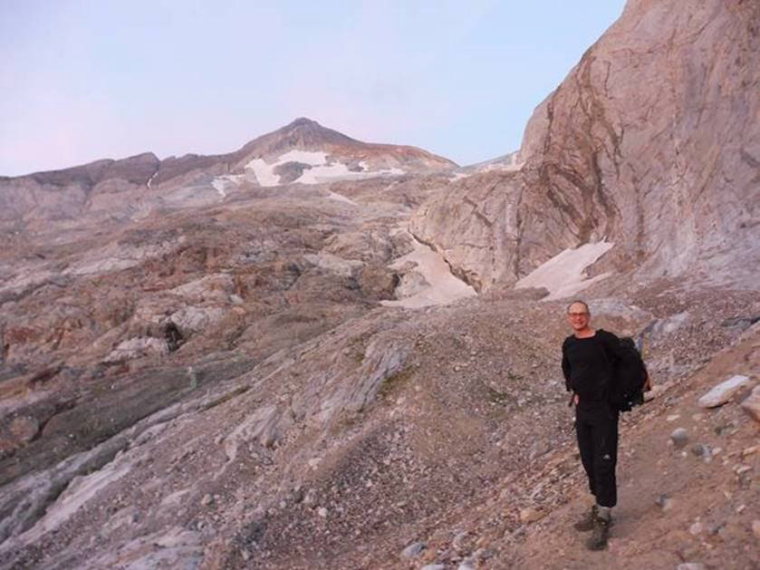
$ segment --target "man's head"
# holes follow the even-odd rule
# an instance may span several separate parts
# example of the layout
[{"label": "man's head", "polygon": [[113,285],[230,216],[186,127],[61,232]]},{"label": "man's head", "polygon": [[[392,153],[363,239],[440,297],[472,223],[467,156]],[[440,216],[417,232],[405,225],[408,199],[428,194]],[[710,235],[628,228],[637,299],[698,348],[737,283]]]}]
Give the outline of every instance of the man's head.
[{"label": "man's head", "polygon": [[588,306],[584,301],[576,300],[571,303],[567,308],[567,318],[570,325],[576,333],[583,332],[589,330],[590,316],[590,311]]}]

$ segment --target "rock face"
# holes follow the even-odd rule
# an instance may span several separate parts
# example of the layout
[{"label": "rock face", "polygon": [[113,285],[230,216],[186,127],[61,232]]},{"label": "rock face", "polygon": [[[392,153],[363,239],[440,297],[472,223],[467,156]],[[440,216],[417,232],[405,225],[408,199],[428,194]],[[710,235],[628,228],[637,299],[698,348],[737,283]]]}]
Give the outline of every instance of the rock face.
[{"label": "rock face", "polygon": [[760,74],[760,6],[756,2],[709,0],[704,2],[631,0],[619,21],[587,52],[565,81],[538,107],[527,128],[518,161],[524,166],[516,173],[474,175],[455,184],[446,195],[435,197],[416,214],[412,228],[420,240],[434,244],[461,275],[483,290],[498,282],[512,283],[563,250],[589,242],[606,241],[616,244],[602,263],[623,272],[634,268],[643,279],[670,275],[715,284],[733,283],[756,288],[750,267],[756,267],[760,250],[760,227],[757,222],[758,170],[760,163],[760,130],[758,126]]}]

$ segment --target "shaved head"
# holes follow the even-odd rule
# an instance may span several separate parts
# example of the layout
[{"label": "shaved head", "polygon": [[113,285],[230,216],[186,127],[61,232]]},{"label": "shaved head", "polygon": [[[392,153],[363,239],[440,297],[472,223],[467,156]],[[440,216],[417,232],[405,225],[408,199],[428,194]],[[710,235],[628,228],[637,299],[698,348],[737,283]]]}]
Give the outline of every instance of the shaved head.
[{"label": "shaved head", "polygon": [[585,302],[581,300],[575,300],[567,306],[567,312],[570,313],[573,307],[579,305],[583,307],[583,309],[586,313],[590,314],[590,310],[586,302]]}]

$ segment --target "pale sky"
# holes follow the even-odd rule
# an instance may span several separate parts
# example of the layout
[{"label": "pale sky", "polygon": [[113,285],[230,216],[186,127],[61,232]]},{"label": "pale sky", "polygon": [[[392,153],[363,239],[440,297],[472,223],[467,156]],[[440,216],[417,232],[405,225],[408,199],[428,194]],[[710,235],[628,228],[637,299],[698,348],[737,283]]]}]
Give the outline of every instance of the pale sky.
[{"label": "pale sky", "polygon": [[467,165],[517,150],[526,123],[534,108],[559,84],[584,53],[621,14],[625,0],[341,0],[0,0],[0,175],[10,176],[77,165],[103,158],[122,158],[150,150],[159,156],[226,153],[303,115],[363,141],[414,145]]}]

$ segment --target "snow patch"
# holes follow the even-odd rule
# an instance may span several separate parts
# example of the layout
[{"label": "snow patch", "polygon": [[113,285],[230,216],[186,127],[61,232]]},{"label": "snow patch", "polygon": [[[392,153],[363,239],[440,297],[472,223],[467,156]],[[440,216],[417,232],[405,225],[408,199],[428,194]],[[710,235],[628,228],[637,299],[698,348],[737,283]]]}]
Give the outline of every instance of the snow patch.
[{"label": "snow patch", "polygon": [[470,286],[452,274],[448,265],[440,254],[415,239],[413,251],[395,261],[390,267],[394,269],[399,269],[407,263],[411,262],[417,265],[416,270],[428,284],[412,296],[396,301],[380,301],[383,305],[392,307],[421,308],[434,305],[445,305],[460,299],[477,295],[476,291]]},{"label": "snow patch", "polygon": [[331,199],[344,202],[355,206],[359,206],[358,203],[340,194],[330,191],[328,193],[328,197]]},{"label": "snow patch", "polygon": [[615,243],[601,242],[583,244],[575,249],[566,249],[541,265],[528,275],[517,282],[515,288],[545,287],[551,294],[544,300],[558,299],[572,295],[594,283],[609,276],[611,273],[605,273],[589,279],[586,278],[586,269],[594,263],[613,247]]},{"label": "snow patch", "polygon": [[225,185],[224,181],[219,179],[220,178],[215,178],[212,182],[212,186],[215,188],[222,198],[226,197],[226,194]]},{"label": "snow patch", "polygon": [[214,178],[211,183],[215,190],[219,193],[222,198],[225,198],[230,190],[237,187],[246,180],[246,175],[223,175]]},{"label": "snow patch", "polygon": [[253,171],[260,186],[266,187],[270,187],[279,185],[279,176],[274,174],[273,171],[275,165],[270,165],[262,159],[254,159],[246,165],[246,169],[254,170]]},{"label": "snow patch", "polygon": [[336,161],[329,161],[327,152],[317,152],[296,150],[292,150],[280,156],[271,164],[259,158],[251,160],[246,166],[246,170],[252,170],[261,186],[269,187],[281,185],[280,176],[275,173],[275,169],[281,165],[293,162],[310,165],[293,183],[311,185],[338,180],[356,180],[378,176],[397,175],[405,175],[405,170],[394,168],[371,171],[364,161],[359,163],[363,170],[359,172],[350,170],[347,164]]}]

